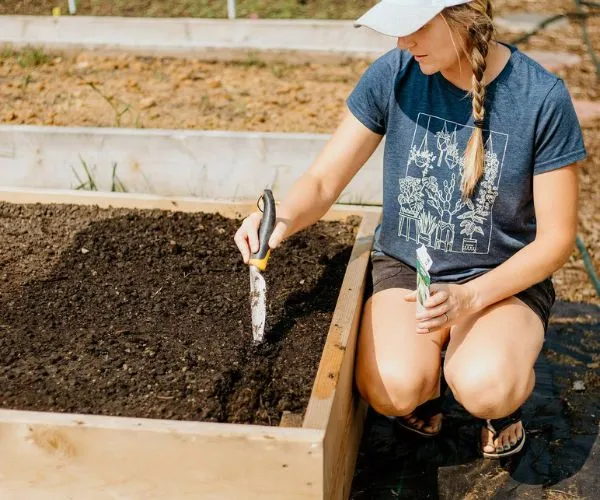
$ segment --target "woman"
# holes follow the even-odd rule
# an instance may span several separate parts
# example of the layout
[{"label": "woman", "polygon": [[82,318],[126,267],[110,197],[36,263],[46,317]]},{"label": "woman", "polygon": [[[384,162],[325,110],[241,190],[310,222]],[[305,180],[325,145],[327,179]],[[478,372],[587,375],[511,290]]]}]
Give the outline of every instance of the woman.
[{"label": "woman", "polygon": [[[383,0],[356,22],[397,39],[399,46],[370,65],[347,101],[349,111],[322,152],[292,188],[279,209],[280,219],[269,242],[273,249],[285,238],[314,223],[327,211],[385,136],[383,218],[377,230],[372,257],[372,278],[364,308],[356,362],[356,382],[362,397],[378,412],[395,418],[405,427],[424,436],[435,436],[441,429],[440,384],[442,350],[446,350],[443,367],[446,382],[456,398],[470,414],[482,420],[482,454],[489,458],[501,458],[521,451],[526,438],[519,410],[531,393],[535,384],[534,364],[542,347],[550,310],[555,298],[550,276],[566,262],[572,251],[577,225],[577,170],[574,163],[586,157],[580,126],[564,83],[515,48],[495,41],[490,0]],[[424,244],[432,260],[432,294],[423,313],[416,314],[415,250]],[[246,262],[256,248],[259,212],[247,217],[234,238]]]}]

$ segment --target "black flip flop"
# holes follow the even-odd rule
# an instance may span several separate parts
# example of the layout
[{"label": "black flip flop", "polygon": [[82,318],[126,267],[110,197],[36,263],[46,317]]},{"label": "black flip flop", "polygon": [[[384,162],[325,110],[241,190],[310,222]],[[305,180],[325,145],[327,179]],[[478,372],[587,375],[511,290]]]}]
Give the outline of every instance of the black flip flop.
[{"label": "black flip flop", "polygon": [[[494,438],[498,437],[502,432],[512,425],[522,421],[522,412],[520,408],[507,417],[496,419],[484,420],[486,428],[491,432]],[[493,459],[502,459],[519,453],[524,447],[526,439],[526,433],[523,425],[523,430],[522,437],[512,446],[508,450],[504,450],[500,452],[496,452],[490,453],[483,451],[483,443],[481,442],[481,448],[484,458]]]},{"label": "black flip flop", "polygon": [[[426,422],[436,415],[442,413],[442,405],[445,393],[448,386],[442,374],[440,382],[440,396],[436,398],[426,402],[415,409],[411,416],[414,416],[420,420]],[[423,437],[431,438],[437,436],[441,431],[441,424],[438,431],[434,433],[425,432],[407,422],[407,417],[394,417],[394,422],[400,427],[404,429],[417,434]]]}]

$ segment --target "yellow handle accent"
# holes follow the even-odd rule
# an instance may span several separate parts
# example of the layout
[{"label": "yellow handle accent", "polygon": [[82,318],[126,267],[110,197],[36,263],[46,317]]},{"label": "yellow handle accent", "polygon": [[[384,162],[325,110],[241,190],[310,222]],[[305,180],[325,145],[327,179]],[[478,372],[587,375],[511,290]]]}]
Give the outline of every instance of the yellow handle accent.
[{"label": "yellow handle accent", "polygon": [[266,255],[263,259],[250,259],[249,261],[249,265],[254,266],[260,270],[261,271],[265,271],[267,267],[267,265],[270,255],[270,250],[269,250]]}]

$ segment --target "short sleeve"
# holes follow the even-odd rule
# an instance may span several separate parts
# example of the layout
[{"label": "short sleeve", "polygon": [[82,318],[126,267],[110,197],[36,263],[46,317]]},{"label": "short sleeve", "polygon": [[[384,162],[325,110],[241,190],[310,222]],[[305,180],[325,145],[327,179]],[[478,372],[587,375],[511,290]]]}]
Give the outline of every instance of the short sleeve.
[{"label": "short sleeve", "polygon": [[395,64],[402,54],[400,50],[394,49],[372,63],[362,76],[347,100],[348,107],[355,117],[365,126],[377,134],[384,135],[386,131],[387,113],[391,94],[394,84]]},{"label": "short sleeve", "polygon": [[536,130],[535,149],[534,175],[561,168],[587,157],[581,129],[571,97],[563,81],[559,78],[546,97],[539,114]]}]

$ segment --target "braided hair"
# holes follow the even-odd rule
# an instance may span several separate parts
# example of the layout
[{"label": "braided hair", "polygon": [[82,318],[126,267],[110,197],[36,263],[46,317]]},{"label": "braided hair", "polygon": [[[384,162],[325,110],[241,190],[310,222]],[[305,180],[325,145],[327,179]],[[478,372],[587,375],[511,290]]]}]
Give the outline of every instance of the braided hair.
[{"label": "braided hair", "polygon": [[490,42],[494,39],[495,31],[493,20],[493,9],[491,0],[474,0],[468,3],[445,9],[444,15],[450,26],[466,28],[466,52],[470,61],[473,75],[471,93],[472,97],[473,117],[475,126],[465,151],[463,174],[461,188],[463,198],[470,198],[477,184],[484,173],[485,157],[483,130],[485,126],[485,110],[486,84],[484,80],[484,75],[487,68],[487,58]]}]

